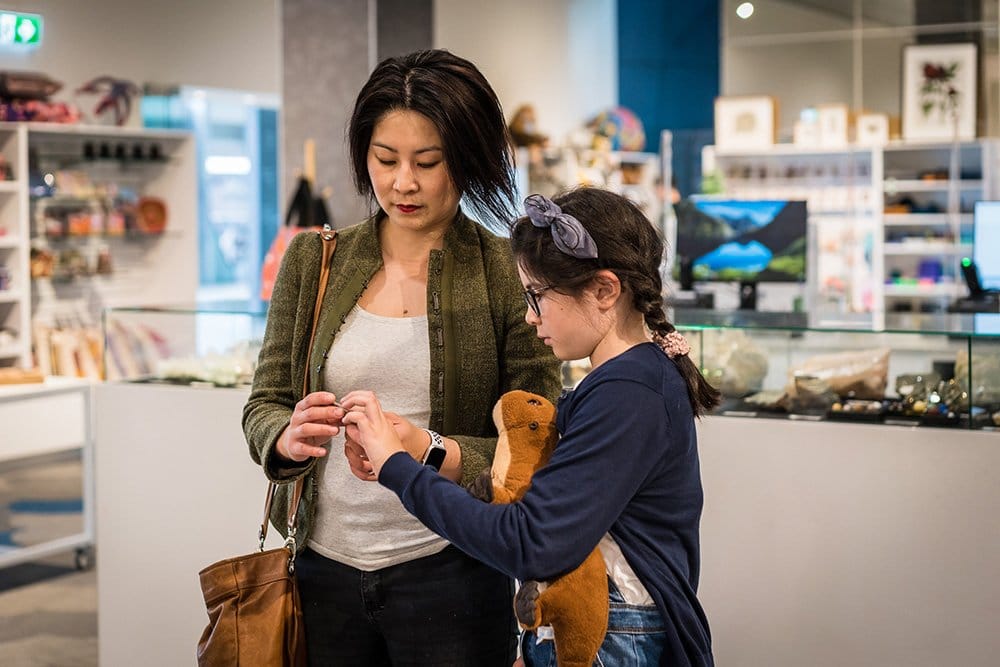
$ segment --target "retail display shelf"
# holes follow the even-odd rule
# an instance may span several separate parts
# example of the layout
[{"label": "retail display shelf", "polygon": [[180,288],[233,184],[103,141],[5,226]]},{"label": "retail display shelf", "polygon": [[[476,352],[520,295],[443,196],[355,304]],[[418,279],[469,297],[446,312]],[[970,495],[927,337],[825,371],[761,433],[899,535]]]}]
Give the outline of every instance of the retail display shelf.
[{"label": "retail display shelf", "polygon": [[815,221],[820,221],[825,219],[864,218],[870,217],[874,215],[874,210],[862,208],[856,209],[834,209],[810,208],[810,218]]},{"label": "retail display shelf", "polygon": [[[169,130],[165,129],[151,130],[140,127],[125,127],[81,124],[73,125],[69,124],[28,122],[24,124],[30,133],[42,135],[65,135],[134,138],[148,140],[174,140],[181,141],[189,137],[190,133],[184,130]],[[6,123],[1,125],[12,125],[16,126],[16,124]]]},{"label": "retail display shelf", "polygon": [[[951,216],[947,213],[887,213],[883,215],[883,224],[886,226],[941,226],[951,224]],[[959,224],[966,225],[972,223],[973,217],[971,213],[963,213],[958,216]]]},{"label": "retail display shelf", "polygon": [[[57,553],[75,550],[78,568],[92,561],[92,546],[94,542],[94,505],[93,442],[91,426],[91,383],[80,378],[46,378],[44,382],[0,386],[0,424],[4,424],[4,436],[0,442],[0,462],[15,462],[20,469],[37,468],[49,465],[52,457],[79,452],[81,466],[79,519],[60,518],[57,532],[52,530],[45,516],[31,513],[22,515],[26,524],[8,535],[14,538],[0,549],[0,568],[38,560]],[[38,533],[50,537],[44,541],[34,540],[32,526],[37,521],[46,528]]]},{"label": "retail display shelf", "polygon": [[19,191],[21,186],[19,181],[13,180],[15,181],[0,181],[0,193],[14,193]]},{"label": "retail display shelf", "polygon": [[19,289],[11,289],[0,291],[0,303],[12,303],[20,301],[24,293]]},{"label": "retail display shelf", "polygon": [[10,235],[6,235],[0,236],[0,248],[14,248],[18,247],[21,243],[20,238],[16,235],[12,234]]},{"label": "retail display shelf", "polygon": [[845,146],[840,148],[808,147],[791,144],[776,144],[766,149],[716,149],[716,155],[722,157],[756,157],[773,155],[774,156],[824,156],[851,155],[857,153],[864,153],[872,151],[869,147]]},{"label": "retail display shelf", "polygon": [[971,244],[955,244],[948,241],[936,241],[911,240],[902,242],[885,242],[884,247],[884,255],[939,255],[943,256],[966,255],[971,252]]},{"label": "retail display shelf", "polygon": [[0,359],[8,359],[21,356],[23,352],[21,349],[16,346],[12,345],[6,346],[0,346]]},{"label": "retail display shelf", "polygon": [[884,289],[884,293],[886,297],[896,297],[900,298],[917,297],[953,297],[957,295],[959,291],[959,286],[953,283],[934,283],[926,285],[886,285]]},{"label": "retail display shelf", "polygon": [[[945,179],[937,180],[903,179],[886,178],[884,186],[887,193],[902,192],[927,192],[948,191],[952,183]],[[983,180],[960,180],[953,183],[961,191],[980,190],[983,186]]]},{"label": "retail display shelf", "polygon": [[884,148],[888,150],[938,151],[943,147],[947,149],[955,148],[962,149],[977,149],[979,143],[975,140],[968,140],[952,143],[935,141],[919,142],[899,140],[894,140],[887,143]]}]

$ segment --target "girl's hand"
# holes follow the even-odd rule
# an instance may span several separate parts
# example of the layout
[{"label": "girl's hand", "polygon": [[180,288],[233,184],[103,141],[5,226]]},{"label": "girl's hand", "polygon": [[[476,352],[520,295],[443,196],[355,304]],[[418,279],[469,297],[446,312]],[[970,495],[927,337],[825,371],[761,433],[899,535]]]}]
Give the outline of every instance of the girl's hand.
[{"label": "girl's hand", "polygon": [[[427,435],[424,430],[415,426],[408,420],[393,412],[383,411],[384,416],[392,425],[403,447],[417,460],[421,460],[427,446]],[[352,474],[363,481],[376,481],[372,466],[362,445],[351,438],[348,431],[345,440],[344,454]]]},{"label": "girl's hand", "polygon": [[362,446],[372,468],[372,476],[376,479],[386,459],[397,452],[406,451],[402,444],[388,413],[383,412],[380,403],[372,391],[352,391],[343,398],[342,405],[346,413],[341,421],[347,429],[347,438],[354,441]]},{"label": "girl's hand", "polygon": [[339,434],[345,410],[336,404],[336,396],[328,392],[314,392],[309,394],[296,404],[289,423],[275,444],[278,455],[295,462],[302,462],[312,457],[318,457],[327,455],[327,448],[323,446],[334,436]]}]

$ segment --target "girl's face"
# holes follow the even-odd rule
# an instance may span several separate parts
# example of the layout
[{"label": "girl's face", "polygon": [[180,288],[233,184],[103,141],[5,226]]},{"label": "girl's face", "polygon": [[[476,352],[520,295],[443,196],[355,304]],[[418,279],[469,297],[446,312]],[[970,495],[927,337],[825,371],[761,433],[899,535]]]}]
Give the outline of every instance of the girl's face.
[{"label": "girl's face", "polygon": [[367,163],[369,175],[377,202],[387,214],[390,223],[412,230],[426,231],[446,228],[457,214],[460,198],[444,160],[443,143],[435,126],[426,116],[411,110],[388,111],[375,125],[370,143]]},{"label": "girl's face", "polygon": [[525,321],[536,328],[537,334],[559,359],[566,361],[586,358],[590,356],[604,335],[606,327],[602,326],[600,315],[587,291],[576,297],[559,293],[549,286],[535,279],[518,266],[518,272],[526,294],[526,301],[532,300],[538,305],[539,314],[526,302]]}]

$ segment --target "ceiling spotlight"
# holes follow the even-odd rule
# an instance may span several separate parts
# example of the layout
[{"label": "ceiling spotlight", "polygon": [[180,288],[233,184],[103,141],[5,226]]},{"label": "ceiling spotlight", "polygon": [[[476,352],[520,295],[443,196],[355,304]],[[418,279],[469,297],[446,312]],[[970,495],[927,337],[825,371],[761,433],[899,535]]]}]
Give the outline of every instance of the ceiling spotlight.
[{"label": "ceiling spotlight", "polygon": [[739,5],[736,10],[737,16],[742,19],[747,19],[752,15],[754,11],[754,5],[750,2],[744,2]]}]

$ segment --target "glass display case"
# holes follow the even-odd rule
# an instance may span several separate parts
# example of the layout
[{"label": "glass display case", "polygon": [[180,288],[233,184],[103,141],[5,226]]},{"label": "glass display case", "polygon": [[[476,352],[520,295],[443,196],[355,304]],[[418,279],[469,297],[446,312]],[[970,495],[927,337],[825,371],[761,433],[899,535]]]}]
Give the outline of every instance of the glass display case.
[{"label": "glass display case", "polygon": [[105,378],[112,381],[149,382],[224,387],[248,386],[251,382],[266,323],[266,310],[253,311],[216,304],[209,307],[129,308],[108,308],[103,313]]},{"label": "glass display case", "polygon": [[[1000,431],[1000,314],[955,315],[947,314],[885,314],[882,328],[871,328],[872,320],[811,321],[805,313],[737,312],[678,310],[673,319],[692,345],[691,355],[710,381],[724,396],[717,415],[802,420],[822,420],[990,430]],[[565,366],[565,380],[572,386],[588,372],[586,363],[574,362]]]}]

